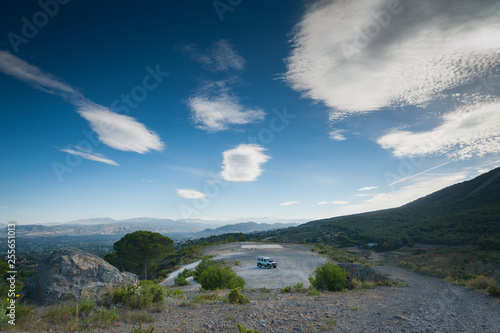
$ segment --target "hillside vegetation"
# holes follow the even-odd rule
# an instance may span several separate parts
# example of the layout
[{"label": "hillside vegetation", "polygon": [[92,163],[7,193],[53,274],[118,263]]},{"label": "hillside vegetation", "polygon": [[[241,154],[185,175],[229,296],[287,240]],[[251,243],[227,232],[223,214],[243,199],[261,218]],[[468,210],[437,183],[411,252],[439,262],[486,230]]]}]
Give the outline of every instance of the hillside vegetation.
[{"label": "hillside vegetation", "polygon": [[283,241],[317,243],[329,244],[342,246],[355,245],[365,245],[371,242],[377,242],[379,250],[391,250],[399,248],[404,245],[412,246],[415,242],[431,244],[458,245],[473,245],[485,250],[500,250],[500,167],[473,179],[451,186],[398,208],[320,220],[314,221],[292,228],[271,232],[266,235]]}]

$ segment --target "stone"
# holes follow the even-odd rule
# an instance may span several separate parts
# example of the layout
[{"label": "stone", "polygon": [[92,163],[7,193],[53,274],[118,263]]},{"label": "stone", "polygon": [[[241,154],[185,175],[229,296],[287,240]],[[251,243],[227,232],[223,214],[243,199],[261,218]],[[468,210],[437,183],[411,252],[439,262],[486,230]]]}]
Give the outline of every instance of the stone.
[{"label": "stone", "polygon": [[98,256],[73,248],[64,248],[53,252],[39,264],[34,275],[29,278],[23,291],[24,296],[29,300],[39,305],[51,305],[62,301],[75,299],[76,300],[87,297],[98,300],[102,297],[105,291],[110,289],[116,285],[138,284],[138,277],[134,273],[122,272]]}]

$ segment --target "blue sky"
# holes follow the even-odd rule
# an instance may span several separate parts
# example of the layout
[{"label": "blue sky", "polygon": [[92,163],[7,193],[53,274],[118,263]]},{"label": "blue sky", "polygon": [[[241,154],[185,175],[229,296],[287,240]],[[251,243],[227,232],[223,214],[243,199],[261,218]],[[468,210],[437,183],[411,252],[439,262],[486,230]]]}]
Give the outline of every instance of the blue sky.
[{"label": "blue sky", "polygon": [[499,166],[500,136],[500,2],[489,0],[430,1],[365,0],[349,1],[145,1],[141,2],[44,0],[3,3],[0,17],[0,222],[36,223],[59,222],[98,217],[129,218],[145,216],[178,219],[296,218],[315,219],[394,207]]}]

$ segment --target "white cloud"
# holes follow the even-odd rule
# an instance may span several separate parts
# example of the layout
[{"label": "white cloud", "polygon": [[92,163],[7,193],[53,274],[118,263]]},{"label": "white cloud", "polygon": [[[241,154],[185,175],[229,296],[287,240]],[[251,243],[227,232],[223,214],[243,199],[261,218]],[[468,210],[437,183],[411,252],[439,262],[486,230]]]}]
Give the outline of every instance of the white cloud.
[{"label": "white cloud", "polygon": [[240,125],[257,122],[264,119],[265,113],[261,108],[247,108],[242,105],[237,97],[224,92],[219,92],[214,95],[203,93],[193,96],[188,100],[188,104],[193,113],[194,121],[199,124],[199,128],[211,131],[219,131],[228,129],[230,125]]},{"label": "white cloud", "polygon": [[379,188],[376,186],[370,186],[368,187],[364,187],[357,190],[360,191],[367,191]]},{"label": "white cloud", "polygon": [[280,204],[280,206],[287,206],[291,205],[298,204],[298,201],[288,201],[290,202],[285,202]]},{"label": "white cloud", "polygon": [[480,103],[460,108],[443,116],[442,124],[428,131],[417,132],[403,131],[397,131],[383,136],[376,141],[384,148],[393,150],[393,154],[398,157],[409,156],[417,156],[437,154],[446,154],[451,157],[461,159],[469,158],[475,155],[480,156],[500,152],[500,118],[498,114],[500,107],[500,100]]},{"label": "white cloud", "polygon": [[284,77],[294,89],[303,92],[306,97],[322,102],[332,108],[331,120],[340,119],[354,113],[378,110],[382,108],[409,105],[421,106],[446,96],[448,89],[465,88],[482,78],[488,77],[500,64],[500,21],[498,17],[499,2],[484,0],[471,1],[467,0],[423,0],[402,3],[398,6],[387,8],[398,1],[376,0],[331,1],[325,0],[312,5],[296,28],[296,33],[293,40],[294,48],[287,61],[287,72]]},{"label": "white cloud", "polygon": [[99,140],[105,144],[115,149],[125,151],[131,151],[143,154],[151,150],[163,151],[164,144],[156,133],[146,128],[146,126],[129,116],[117,114],[102,106],[91,103],[83,103],[78,110],[78,113],[89,122],[91,127],[98,135]]},{"label": "white cloud", "polygon": [[188,199],[197,199],[204,198],[205,196],[205,194],[195,190],[191,189],[176,189],[178,195],[183,198]]},{"label": "white cloud", "polygon": [[458,173],[432,175],[428,175],[416,178],[412,184],[400,188],[389,192],[377,194],[359,204],[345,206],[334,212],[337,215],[344,215],[378,210],[397,207],[454,184],[467,178],[467,174],[464,172],[456,172]]},{"label": "white cloud", "polygon": [[341,129],[336,129],[331,131],[330,131],[329,135],[331,140],[338,141],[343,141],[347,140],[344,134],[345,133],[348,131]]},{"label": "white cloud", "polygon": [[39,89],[50,93],[59,95],[78,108],[78,113],[84,118],[89,121],[91,127],[98,135],[99,140],[105,144],[115,149],[143,153],[153,150],[162,151],[164,147],[164,143],[160,139],[153,131],[147,129],[146,126],[131,117],[115,113],[103,106],[94,103],[87,99],[72,87],[51,75],[43,72],[38,68],[29,64],[8,52],[0,51],[0,70],[6,74],[28,83]]},{"label": "white cloud", "polygon": [[42,72],[40,69],[30,64],[6,51],[0,51],[0,70],[6,74],[14,77],[36,87],[37,88],[50,93],[60,95],[64,97],[82,98],[82,95],[72,87],[50,74]]},{"label": "white cloud", "polygon": [[361,197],[370,196],[373,194],[369,194],[365,193],[366,194],[358,194],[354,195],[357,197]]},{"label": "white cloud", "polygon": [[262,153],[267,149],[255,144],[241,144],[235,148],[223,152],[223,163],[221,175],[222,179],[230,181],[254,181],[259,177],[263,170],[262,170],[261,166],[268,161],[271,157]]},{"label": "white cloud", "polygon": [[74,155],[79,156],[85,159],[100,162],[111,165],[118,166],[119,164],[112,160],[105,157],[104,155],[87,151],[86,151],[80,147],[75,146],[73,150],[72,148],[61,149],[62,152],[65,152]]},{"label": "white cloud", "polygon": [[209,70],[226,71],[233,69],[233,70],[242,71],[245,67],[245,59],[236,51],[235,47],[226,40],[221,39],[213,44],[204,54],[199,53],[194,45],[184,47],[184,51],[190,52],[193,60],[202,64]]},{"label": "white cloud", "polygon": [[340,205],[344,205],[348,203],[348,201],[343,201],[337,200],[339,201],[326,202],[328,201],[321,201],[316,204],[319,205],[324,205],[331,204]]}]

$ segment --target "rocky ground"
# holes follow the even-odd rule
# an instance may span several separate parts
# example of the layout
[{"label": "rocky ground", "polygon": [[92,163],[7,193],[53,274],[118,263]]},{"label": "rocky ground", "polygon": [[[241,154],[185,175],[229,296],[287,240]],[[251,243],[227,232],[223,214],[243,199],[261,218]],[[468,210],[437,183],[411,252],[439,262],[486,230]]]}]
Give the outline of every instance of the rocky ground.
[{"label": "rocky ground", "polygon": [[[250,298],[250,303],[245,305],[230,304],[222,301],[228,292],[201,293],[190,286],[186,288],[187,299],[169,299],[165,311],[155,314],[155,332],[237,332],[236,326],[239,322],[247,328],[257,329],[261,332],[435,332],[500,332],[500,301],[486,294],[450,284],[434,278],[417,274],[401,268],[377,265],[376,269],[398,281],[404,281],[405,287],[379,287],[375,289],[344,292],[340,293],[324,293],[314,296],[310,296],[304,293],[281,293],[277,290],[245,289],[244,294]],[[137,325],[124,325],[106,331],[119,332],[128,332]],[[215,295],[204,301],[199,299],[199,295]]]}]

